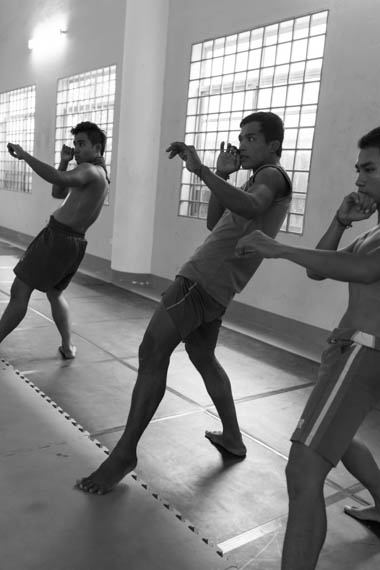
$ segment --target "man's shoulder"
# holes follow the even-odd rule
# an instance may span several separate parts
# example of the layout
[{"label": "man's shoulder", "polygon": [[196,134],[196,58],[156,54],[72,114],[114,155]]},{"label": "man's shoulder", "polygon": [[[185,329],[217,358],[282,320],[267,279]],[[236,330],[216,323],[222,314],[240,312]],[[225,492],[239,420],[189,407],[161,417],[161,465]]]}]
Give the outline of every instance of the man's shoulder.
[{"label": "man's shoulder", "polygon": [[272,164],[264,164],[258,168],[248,182],[247,190],[251,186],[253,187],[257,184],[264,185],[272,191],[276,196],[286,196],[291,194],[292,190],[292,186],[291,181],[285,170],[280,165]]}]

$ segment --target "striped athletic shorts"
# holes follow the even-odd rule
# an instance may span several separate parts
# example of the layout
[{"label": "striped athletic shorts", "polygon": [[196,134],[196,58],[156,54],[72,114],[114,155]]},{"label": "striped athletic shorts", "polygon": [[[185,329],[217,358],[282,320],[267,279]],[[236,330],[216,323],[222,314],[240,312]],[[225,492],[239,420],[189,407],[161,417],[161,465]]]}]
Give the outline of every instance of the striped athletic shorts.
[{"label": "striped athletic shorts", "polygon": [[344,454],[368,412],[380,401],[380,340],[372,335],[358,331],[346,331],[342,329],[335,329],[328,340],[329,345],[323,353],[317,383],[307,403],[300,420],[292,436],[290,441],[301,443],[317,452],[335,467]]}]

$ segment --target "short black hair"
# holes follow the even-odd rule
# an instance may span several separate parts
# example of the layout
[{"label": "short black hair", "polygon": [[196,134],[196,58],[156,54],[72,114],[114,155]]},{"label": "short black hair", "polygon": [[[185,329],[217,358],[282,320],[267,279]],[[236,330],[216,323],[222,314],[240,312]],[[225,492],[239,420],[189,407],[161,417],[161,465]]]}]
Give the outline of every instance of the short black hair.
[{"label": "short black hair", "polygon": [[71,134],[76,135],[82,132],[86,134],[93,145],[97,144],[101,144],[101,155],[103,156],[105,149],[107,138],[106,133],[101,129],[94,123],[89,121],[85,121],[78,124],[73,128],[71,130]]},{"label": "short black hair", "polygon": [[270,112],[258,111],[260,112],[255,112],[243,118],[240,124],[240,127],[252,122],[256,122],[260,123],[262,132],[267,143],[275,140],[279,141],[280,145],[276,152],[276,154],[281,158],[282,150],[282,145],[284,137],[284,124],[280,117],[274,113]]},{"label": "short black hair", "polygon": [[358,146],[361,150],[362,149],[370,147],[375,147],[379,149],[380,151],[380,127],[376,127],[360,138],[358,142]]}]

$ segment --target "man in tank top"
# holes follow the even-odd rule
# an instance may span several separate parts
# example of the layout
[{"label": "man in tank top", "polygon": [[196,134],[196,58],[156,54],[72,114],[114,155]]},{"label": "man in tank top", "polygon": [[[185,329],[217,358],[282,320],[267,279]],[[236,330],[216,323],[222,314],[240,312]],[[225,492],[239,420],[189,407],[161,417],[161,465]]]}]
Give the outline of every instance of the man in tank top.
[{"label": "man in tank top", "polygon": [[[175,280],[163,294],[162,299],[149,324],[139,350],[139,369],[125,431],[109,457],[92,475],[78,482],[78,487],[87,492],[102,494],[108,492],[128,473],[134,469],[137,463],[136,447],[140,438],[155,412],[165,392],[167,370],[172,352],[181,341],[185,343],[185,347],[191,361],[202,376],[209,394],[218,411],[224,429],[220,432],[206,432],[206,436],[212,443],[226,452],[241,458],[247,453],[238,424],[229,378],[217,360],[214,353],[223,314],[236,293],[242,290],[261,263],[262,257],[239,259],[235,256],[236,245],[242,237],[258,228],[273,238],[281,228],[291,200],[291,182],[279,163],[284,133],[283,123],[277,115],[269,112],[258,112],[245,117],[240,126],[239,149],[228,144],[225,151],[223,142],[215,173],[202,164],[194,148],[181,142],[174,142],[168,147],[169,158],[179,155],[186,163],[187,169],[198,176],[211,191],[207,223],[211,234],[179,271]],[[226,182],[231,173],[241,168],[254,171],[252,176],[241,190]]]}]

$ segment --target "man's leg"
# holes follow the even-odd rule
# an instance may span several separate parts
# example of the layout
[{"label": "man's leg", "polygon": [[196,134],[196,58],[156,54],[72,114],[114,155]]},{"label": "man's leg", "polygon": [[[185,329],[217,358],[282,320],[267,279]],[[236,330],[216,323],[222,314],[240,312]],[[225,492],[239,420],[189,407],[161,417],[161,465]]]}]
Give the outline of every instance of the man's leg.
[{"label": "man's leg", "polygon": [[286,472],[289,498],[289,513],[283,551],[281,570],[314,570],[325,539],[327,526],[326,519],[326,511],[323,490],[324,483],[332,465],[313,450],[299,443],[293,443]]},{"label": "man's leg", "polygon": [[191,361],[203,378],[206,388],[217,410],[223,426],[223,431],[206,431],[205,436],[212,442],[222,447],[233,454],[242,457],[246,456],[246,448],[243,442],[238,422],[231,388],[231,384],[227,374],[216,358],[213,348],[209,348],[200,342],[190,342],[185,344],[187,352]]},{"label": "man's leg", "polygon": [[133,391],[130,409],[125,431],[108,458],[92,475],[78,482],[79,488],[90,493],[103,494],[111,490],[122,478],[136,467],[137,461],[137,445],[143,433],[158,407],[165,393],[167,371],[171,355],[176,346],[180,343],[181,338],[165,308],[160,304],[149,324],[139,350],[139,368],[137,380]]},{"label": "man's leg", "polygon": [[68,304],[63,295],[63,292],[56,289],[51,289],[46,293],[51,306],[52,317],[57,327],[62,339],[62,344],[59,349],[63,357],[69,359],[75,358],[76,352],[76,348],[71,341],[71,329]]},{"label": "man's leg", "polygon": [[0,320],[0,342],[2,342],[6,336],[16,328],[23,319],[26,313],[31,294],[34,289],[16,277],[12,285],[10,300]]},{"label": "man's leg", "polygon": [[380,470],[373,457],[369,449],[362,443],[358,440],[354,439],[342,458],[343,463],[350,473],[364,485],[373,497],[375,506],[365,507],[346,506],[344,510],[348,514],[360,520],[370,520],[380,522]]}]

